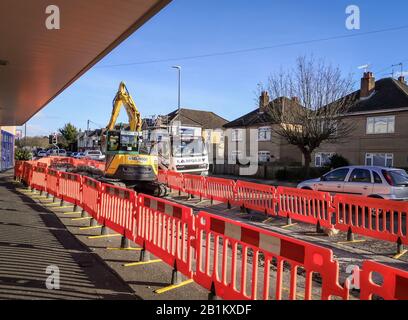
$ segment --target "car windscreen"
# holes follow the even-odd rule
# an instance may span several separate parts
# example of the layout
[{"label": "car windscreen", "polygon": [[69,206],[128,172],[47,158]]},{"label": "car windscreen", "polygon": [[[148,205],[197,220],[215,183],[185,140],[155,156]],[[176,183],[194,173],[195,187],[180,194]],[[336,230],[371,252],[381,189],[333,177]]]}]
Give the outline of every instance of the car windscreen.
[{"label": "car windscreen", "polygon": [[394,185],[399,186],[408,186],[408,175],[406,171],[404,170],[387,170],[387,172],[391,178],[393,182]]}]

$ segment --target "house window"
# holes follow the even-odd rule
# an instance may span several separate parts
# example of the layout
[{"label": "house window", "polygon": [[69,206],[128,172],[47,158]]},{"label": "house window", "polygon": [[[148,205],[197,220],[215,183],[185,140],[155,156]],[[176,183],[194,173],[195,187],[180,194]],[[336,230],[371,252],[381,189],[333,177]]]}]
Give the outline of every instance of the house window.
[{"label": "house window", "polygon": [[258,141],[271,141],[271,127],[260,127],[258,130]]},{"label": "house window", "polygon": [[330,159],[333,155],[333,153],[316,153],[315,158],[315,167],[323,167],[329,164],[330,163]]},{"label": "house window", "polygon": [[234,129],[232,132],[232,141],[235,142],[239,142],[243,140],[242,138],[243,136],[243,130],[241,129]]},{"label": "house window", "polygon": [[366,156],[366,161],[365,161],[367,166],[378,166],[393,167],[394,156],[393,154],[379,153],[367,153]]},{"label": "house window", "polygon": [[387,134],[394,133],[395,131],[395,116],[384,116],[380,117],[373,117],[367,118],[367,134]]},{"label": "house window", "polygon": [[261,162],[270,162],[271,160],[271,152],[269,151],[259,151],[258,154],[258,161]]}]

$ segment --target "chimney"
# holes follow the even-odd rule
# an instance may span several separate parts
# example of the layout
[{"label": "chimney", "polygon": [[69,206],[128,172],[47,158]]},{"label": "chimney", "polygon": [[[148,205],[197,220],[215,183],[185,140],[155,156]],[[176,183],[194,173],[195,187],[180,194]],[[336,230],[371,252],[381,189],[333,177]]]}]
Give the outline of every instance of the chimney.
[{"label": "chimney", "polygon": [[269,105],[270,101],[270,96],[269,98],[268,92],[264,91],[262,91],[259,101],[259,106],[260,112],[263,112],[264,108],[265,108]]},{"label": "chimney", "polygon": [[363,77],[361,80],[361,87],[360,98],[364,98],[370,96],[373,91],[374,91],[375,87],[375,79],[372,72],[365,72]]},{"label": "chimney", "polygon": [[399,81],[404,84],[406,84],[405,79],[405,77],[401,75],[398,79],[398,81]]}]

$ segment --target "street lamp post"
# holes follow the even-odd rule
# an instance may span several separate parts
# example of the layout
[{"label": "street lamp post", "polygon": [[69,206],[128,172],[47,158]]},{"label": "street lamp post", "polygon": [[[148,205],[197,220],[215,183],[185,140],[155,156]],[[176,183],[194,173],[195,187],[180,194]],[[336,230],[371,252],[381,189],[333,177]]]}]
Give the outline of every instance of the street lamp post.
[{"label": "street lamp post", "polygon": [[175,66],[171,67],[178,70],[178,108],[180,111],[181,105],[181,67],[179,66]]}]

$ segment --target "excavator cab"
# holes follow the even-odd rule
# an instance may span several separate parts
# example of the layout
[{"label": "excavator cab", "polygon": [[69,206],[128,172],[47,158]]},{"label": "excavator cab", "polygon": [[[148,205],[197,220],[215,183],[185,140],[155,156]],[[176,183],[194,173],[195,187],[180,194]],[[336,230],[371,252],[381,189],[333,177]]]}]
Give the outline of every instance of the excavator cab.
[{"label": "excavator cab", "polygon": [[145,145],[143,140],[137,132],[113,130],[107,132],[106,159],[107,164],[105,173],[108,178],[118,179],[124,182],[128,185],[138,184],[138,182],[151,182],[157,180],[158,166],[157,157],[150,155],[149,151]]}]

